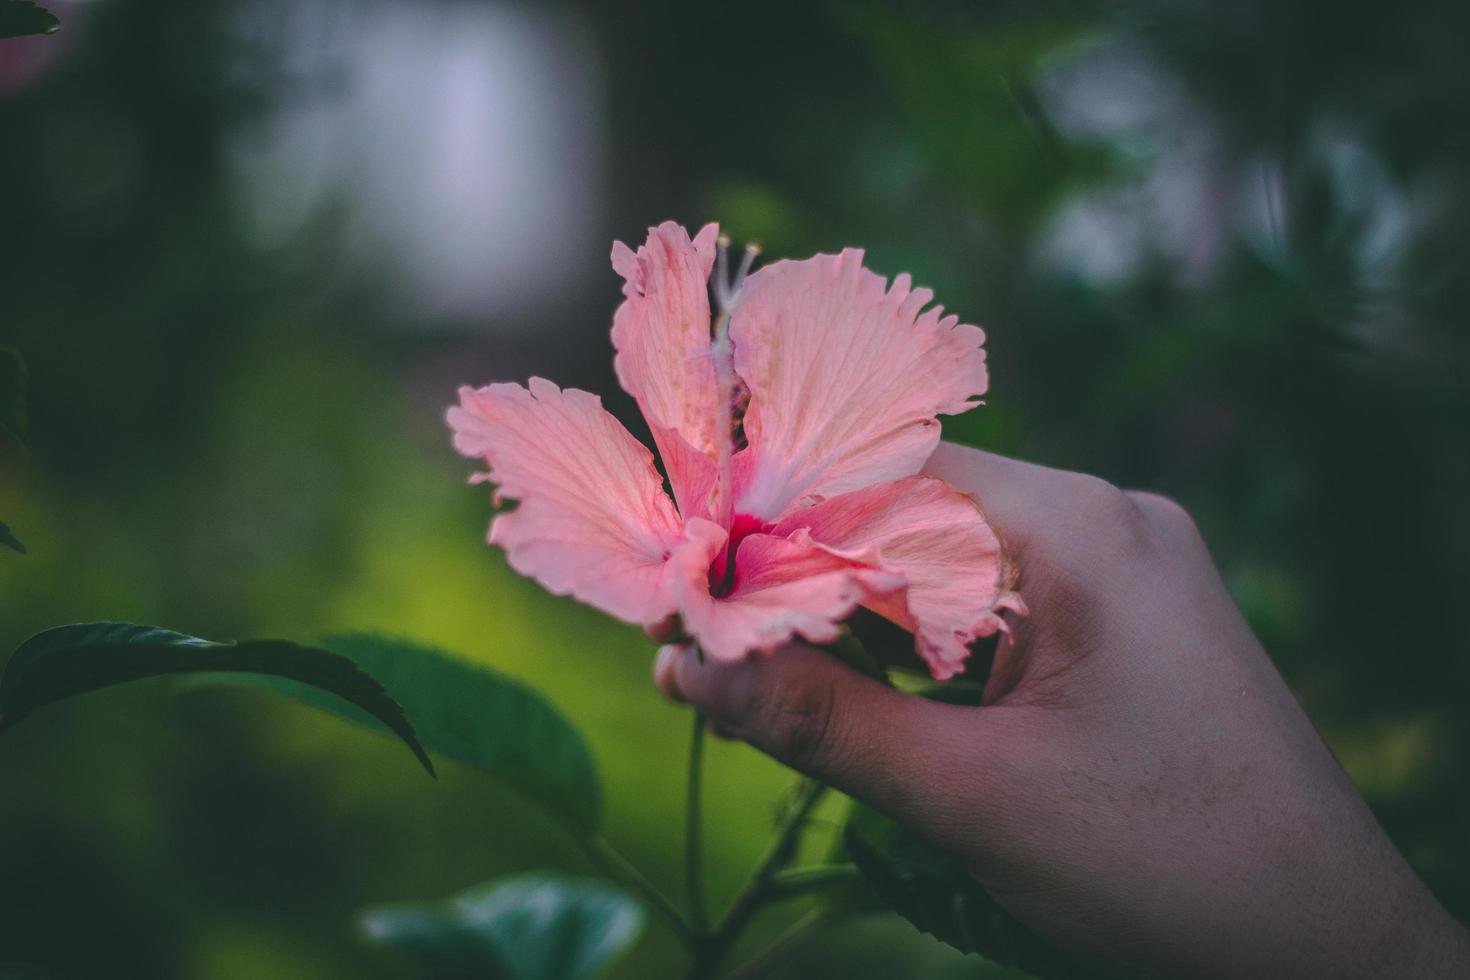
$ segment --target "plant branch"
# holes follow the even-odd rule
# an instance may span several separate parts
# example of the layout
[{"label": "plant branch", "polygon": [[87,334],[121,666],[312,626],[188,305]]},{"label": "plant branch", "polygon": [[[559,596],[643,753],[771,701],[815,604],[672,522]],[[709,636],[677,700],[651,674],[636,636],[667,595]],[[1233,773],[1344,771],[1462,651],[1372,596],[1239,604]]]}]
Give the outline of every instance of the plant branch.
[{"label": "plant branch", "polygon": [[790,862],[795,853],[801,830],[827,787],[814,780],[804,780],[792,809],[783,820],[771,844],[758,863],[751,877],[733,901],[729,909],[714,930],[694,945],[694,957],[687,975],[688,980],[701,980],[712,975],[715,968],[759,909],[771,896],[771,878]]},{"label": "plant branch", "polygon": [[810,939],[831,923],[835,913],[829,908],[816,908],[811,910],[794,923],[767,946],[750,959],[727,975],[723,980],[755,980],[801,944]]},{"label": "plant branch", "polygon": [[687,786],[685,838],[685,886],[689,923],[696,934],[706,933],[709,927],[702,871],[702,780],[704,732],[706,725],[704,715],[697,710],[693,712],[693,724],[690,741]]},{"label": "plant branch", "polygon": [[860,877],[855,864],[825,864],[788,869],[776,872],[771,876],[768,889],[770,900],[783,900],[823,889],[833,884],[857,881]]},{"label": "plant branch", "polygon": [[657,910],[664,916],[687,945],[694,946],[701,936],[695,931],[675,904],[629,860],[612,846],[605,838],[598,834],[590,837],[578,837],[589,857],[611,876],[622,880],[634,888]]}]

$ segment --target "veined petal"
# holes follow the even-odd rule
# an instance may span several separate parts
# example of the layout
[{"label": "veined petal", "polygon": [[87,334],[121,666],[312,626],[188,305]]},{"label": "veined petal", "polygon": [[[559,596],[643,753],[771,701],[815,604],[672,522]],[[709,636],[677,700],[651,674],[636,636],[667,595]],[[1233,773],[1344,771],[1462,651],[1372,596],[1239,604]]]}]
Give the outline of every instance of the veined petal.
[{"label": "veined petal", "polygon": [[684,517],[704,515],[711,486],[718,439],[730,437],[718,431],[716,374],[711,355],[711,318],[708,290],[718,228],[714,223],[704,226],[692,240],[684,228],[673,221],[650,229],[647,241],[635,252],[619,241],[612,248],[612,266],[624,279],[624,300],[613,317],[612,340],[617,352],[613,363],[621,386],[637,401],[651,429]]},{"label": "veined petal", "polygon": [[467,456],[485,458],[490,471],[471,479],[497,483],[496,497],[520,501],[517,509],[497,516],[490,527],[489,543],[503,547],[514,570],[534,578],[554,594],[573,596],[627,622],[653,623],[673,612],[677,601],[667,561],[682,539],[682,526],[647,449],[604,409],[598,396],[575,389],[563,390],[545,379],[531,378],[528,388],[505,383],[459,389],[460,405],[447,411],[456,450]]},{"label": "veined petal", "polygon": [[1014,575],[1001,543],[974,499],[935,477],[912,477],[836,496],[814,506],[788,515],[770,533],[799,537],[804,531],[812,542],[848,560],[872,564],[903,577],[907,588],[864,601],[864,605],[915,634],[916,649],[937,679],[945,680],[962,670],[971,642],[1009,629],[999,614],[1003,611],[1024,612],[1025,606],[1012,590]]},{"label": "veined petal", "polygon": [[807,541],[757,533],[743,539],[736,554],[735,587],[729,596],[714,599],[708,592],[707,563],[697,576],[686,574],[681,580],[684,590],[680,605],[684,624],[708,656],[729,662],[753,651],[769,651],[796,635],[816,644],[835,640],[842,622],[860,604],[877,600],[903,585],[902,577],[849,559]]},{"label": "veined petal", "polygon": [[912,288],[908,275],[899,275],[888,290],[883,278],[862,267],[862,251],[846,250],[839,255],[819,255],[805,261],[778,261],[749,276],[730,324],[737,372],[752,392],[743,427],[748,444],[737,471],[746,474],[737,492],[736,510],[773,520],[793,508],[836,494],[915,474],[940,440],[939,414],[955,414],[973,407],[988,385],[982,331],[934,308],[923,310],[933,297],[929,290]]}]

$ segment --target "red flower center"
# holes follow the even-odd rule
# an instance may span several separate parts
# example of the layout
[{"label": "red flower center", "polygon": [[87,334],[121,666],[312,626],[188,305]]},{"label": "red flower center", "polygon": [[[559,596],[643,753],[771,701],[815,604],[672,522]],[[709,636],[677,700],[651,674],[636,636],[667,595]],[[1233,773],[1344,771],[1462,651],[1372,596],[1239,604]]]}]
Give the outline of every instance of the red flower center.
[{"label": "red flower center", "polygon": [[768,532],[774,526],[748,514],[737,514],[734,518],[730,529],[726,547],[714,560],[709,569],[708,576],[711,595],[717,598],[726,597],[733,592],[736,582],[736,554],[741,542],[751,534]]}]

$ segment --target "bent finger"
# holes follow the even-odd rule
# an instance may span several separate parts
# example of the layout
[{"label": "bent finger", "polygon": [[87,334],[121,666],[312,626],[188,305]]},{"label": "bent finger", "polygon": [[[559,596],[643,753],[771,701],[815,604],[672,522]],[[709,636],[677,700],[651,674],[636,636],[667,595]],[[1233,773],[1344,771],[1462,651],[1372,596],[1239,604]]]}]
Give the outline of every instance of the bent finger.
[{"label": "bent finger", "polygon": [[941,837],[952,837],[959,828],[949,825],[975,802],[998,795],[990,783],[1000,771],[991,712],[930,701],[885,686],[849,668],[827,654],[804,645],[790,644],[770,654],[755,654],[735,663],[700,658],[693,648],[667,647],[660,654],[660,684],[672,697],[698,706],[720,727],[790,767],[829,784],[896,817]]}]

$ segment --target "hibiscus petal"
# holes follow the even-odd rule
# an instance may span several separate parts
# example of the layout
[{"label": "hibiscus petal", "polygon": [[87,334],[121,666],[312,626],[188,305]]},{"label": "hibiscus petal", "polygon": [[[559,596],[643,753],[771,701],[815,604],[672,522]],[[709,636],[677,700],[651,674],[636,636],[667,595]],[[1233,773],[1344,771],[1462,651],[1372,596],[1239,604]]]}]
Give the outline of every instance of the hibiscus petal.
[{"label": "hibiscus petal", "polygon": [[932,477],[913,477],[837,496],[784,518],[770,533],[801,539],[804,532],[815,544],[847,560],[871,564],[902,576],[908,587],[867,601],[863,604],[914,633],[917,651],[937,679],[945,680],[961,671],[972,642],[1007,629],[1001,611],[1025,612],[1019,597],[1011,590],[1015,577],[1001,544],[975,499]]},{"label": "hibiscus petal", "polygon": [[687,517],[705,514],[714,476],[718,431],[715,370],[711,355],[711,315],[707,287],[714,258],[718,225],[708,224],[691,240],[685,229],[672,221],[650,229],[647,241],[635,252],[619,241],[612,248],[612,266],[624,279],[624,300],[613,317],[612,340],[617,352],[614,365],[620,384],[637,401],[651,429],[682,513]]},{"label": "hibiscus petal", "polygon": [[988,385],[982,331],[934,308],[923,310],[933,297],[928,289],[912,289],[908,275],[900,275],[885,292],[885,279],[862,267],[862,251],[847,250],[838,255],[819,255],[804,261],[779,261],[754,273],[745,284],[731,324],[736,370],[752,392],[743,427],[749,447],[736,470],[746,475],[737,495],[736,510],[772,520],[792,507],[854,489],[915,474],[937,444],[941,430],[935,416],[961,412],[973,407]]},{"label": "hibiscus petal", "polygon": [[[729,596],[714,599],[708,592],[708,563],[696,569],[693,557],[681,581],[684,587],[681,605],[684,625],[707,655],[720,660],[736,660],[752,651],[768,652],[796,635],[816,644],[835,641],[842,621],[862,603],[876,601],[904,584],[900,576],[856,562],[806,541],[756,533],[743,539],[736,554],[735,587]],[[694,524],[716,525],[696,520]]]},{"label": "hibiscus petal", "polygon": [[461,387],[459,406],[447,410],[456,449],[464,455],[485,458],[490,470],[471,479],[497,483],[497,497],[520,501],[517,509],[497,516],[490,527],[489,543],[503,547],[514,570],[534,578],[554,594],[573,596],[627,622],[652,624],[675,610],[677,589],[667,560],[682,540],[681,525],[648,450],[602,407],[599,397],[576,389],[563,390],[545,379],[531,378],[528,389],[516,384],[495,384],[479,389]]}]

